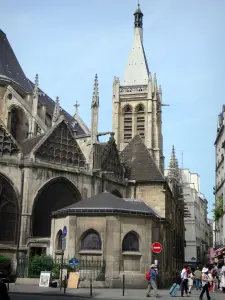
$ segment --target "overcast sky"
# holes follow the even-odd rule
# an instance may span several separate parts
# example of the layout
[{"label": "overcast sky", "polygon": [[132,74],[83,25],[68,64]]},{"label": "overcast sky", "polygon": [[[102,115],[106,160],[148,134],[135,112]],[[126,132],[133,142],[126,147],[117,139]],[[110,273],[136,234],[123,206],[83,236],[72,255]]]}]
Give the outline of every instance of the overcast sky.
[{"label": "overcast sky", "polygon": [[[39,75],[40,87],[51,97],[59,96],[62,107],[72,114],[74,110],[73,105],[77,100],[80,104],[79,111],[81,116],[88,126],[90,125],[90,108],[95,72],[99,77],[100,101],[100,131],[111,130],[112,100],[112,84],[114,76],[122,77],[131,46],[133,34],[133,13],[137,6],[137,0],[67,0],[63,1],[55,0],[36,1],[18,0],[0,0],[1,5],[0,18],[0,26],[7,36],[27,77],[33,80],[37,72]],[[224,16],[225,6],[225,0],[140,0],[141,8],[144,14],[144,44],[149,67],[152,73],[156,72],[163,89],[163,103],[171,105],[163,108],[164,153],[166,158],[166,166],[168,166],[172,145],[174,143],[179,162],[181,167],[181,151],[183,151],[183,167],[188,168],[201,176],[201,190],[210,202],[209,213],[212,209],[213,195],[213,187],[215,183],[215,155],[214,142],[216,134],[217,116],[220,112],[224,102],[225,72],[225,40],[224,36],[225,20]]]}]

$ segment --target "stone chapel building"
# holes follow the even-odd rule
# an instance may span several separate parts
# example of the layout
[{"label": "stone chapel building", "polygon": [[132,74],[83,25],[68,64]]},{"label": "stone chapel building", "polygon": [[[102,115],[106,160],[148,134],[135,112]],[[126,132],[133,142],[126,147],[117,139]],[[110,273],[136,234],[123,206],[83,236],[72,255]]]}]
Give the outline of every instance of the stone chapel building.
[{"label": "stone chapel building", "polygon": [[[142,283],[146,268],[155,259],[159,260],[164,283],[170,278],[172,273],[180,268],[184,258],[184,205],[181,200],[181,193],[178,164],[173,151],[171,159],[171,170],[169,178],[164,177],[164,166],[162,124],[162,89],[157,83],[156,75],[152,76],[149,70],[143,46],[143,15],[139,6],[134,14],[134,35],[132,47],[123,79],[114,78],[112,99],[113,103],[112,118],[113,122],[112,131],[102,133],[111,135],[107,143],[100,143],[98,138],[99,96],[97,74],[94,81],[94,90],[91,106],[92,119],[90,130],[76,111],[73,117],[60,107],[59,99],[53,100],[40,88],[38,74],[33,82],[27,78],[16,57],[5,33],[0,30],[0,254],[9,255],[16,262],[18,258],[46,253],[55,256],[58,250],[57,241],[63,225],[67,224],[69,232],[67,251],[68,256],[96,255],[108,260],[106,274],[113,283],[114,274],[118,280],[121,270],[117,264],[123,260],[123,271],[133,271]],[[84,240],[94,235],[99,237],[100,243],[96,249],[86,249]],[[163,246],[163,253],[154,256],[151,249],[152,242],[161,242]]]}]

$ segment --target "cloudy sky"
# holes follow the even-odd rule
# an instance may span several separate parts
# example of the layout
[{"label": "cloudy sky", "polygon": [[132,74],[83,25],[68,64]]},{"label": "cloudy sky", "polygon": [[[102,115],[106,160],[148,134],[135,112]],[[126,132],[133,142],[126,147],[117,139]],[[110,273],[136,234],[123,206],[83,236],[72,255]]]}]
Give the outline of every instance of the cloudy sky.
[{"label": "cloudy sky", "polygon": [[[225,73],[225,40],[224,36],[225,20],[224,16],[225,6],[225,0],[140,0],[141,8],[144,14],[144,44],[149,65],[150,71],[156,73],[163,90],[163,102],[171,106],[163,108],[163,121],[164,149],[166,160],[166,166],[168,166],[172,144],[174,144],[181,167],[181,154],[183,150],[183,167],[188,168],[201,176],[201,190],[210,202],[209,213],[212,209],[213,195],[213,188],[215,181],[215,157],[214,142],[216,134],[217,117],[224,102]],[[77,100],[80,104],[79,112],[86,124],[90,124],[90,106],[93,88],[94,75],[98,72],[100,93],[100,131],[111,130],[112,94],[112,84],[114,76],[122,77],[131,46],[133,31],[133,13],[137,5],[137,0],[68,0],[62,1],[56,0],[40,1],[14,0],[0,0],[1,5],[0,18],[1,29],[5,32],[27,76],[32,80],[38,72],[41,87],[50,97],[60,96],[61,106],[73,114],[73,105]]]}]

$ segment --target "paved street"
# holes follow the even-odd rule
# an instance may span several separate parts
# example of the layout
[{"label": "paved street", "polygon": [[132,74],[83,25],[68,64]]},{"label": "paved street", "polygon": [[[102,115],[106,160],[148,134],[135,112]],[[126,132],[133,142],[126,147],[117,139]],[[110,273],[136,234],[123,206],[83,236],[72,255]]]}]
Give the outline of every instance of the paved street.
[{"label": "paved street", "polygon": [[[57,289],[45,288],[41,288],[37,286],[23,285],[19,285],[17,286],[12,286],[10,289],[10,294],[11,300],[47,300],[56,299],[63,300],[72,298],[79,299],[86,299],[90,298],[89,289],[68,289],[66,295],[65,295]],[[122,289],[93,289],[93,299],[116,300],[137,300],[146,299],[146,290],[137,290],[137,289],[125,291],[125,296],[122,296]],[[225,300],[225,294],[219,292],[211,293],[212,300]],[[168,290],[160,290],[160,297],[159,299],[163,300],[172,299],[169,295]],[[199,300],[199,292],[193,289],[192,295],[187,298],[194,300]],[[181,300],[180,293],[178,293],[177,300]],[[149,299],[155,299],[153,297]],[[202,299],[206,299],[206,297]]]}]

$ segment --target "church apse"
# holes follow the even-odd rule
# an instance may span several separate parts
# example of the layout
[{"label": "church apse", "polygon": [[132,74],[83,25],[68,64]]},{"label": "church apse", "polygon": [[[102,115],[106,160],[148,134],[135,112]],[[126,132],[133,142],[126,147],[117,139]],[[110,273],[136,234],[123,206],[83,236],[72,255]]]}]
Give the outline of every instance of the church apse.
[{"label": "church apse", "polygon": [[44,186],[40,191],[36,197],[34,201],[32,217],[32,231],[33,237],[50,237],[51,233],[51,214],[52,212],[63,208],[73,204],[81,200],[81,195],[77,188],[68,180],[65,178],[61,177],[51,181]]}]

